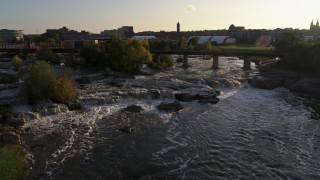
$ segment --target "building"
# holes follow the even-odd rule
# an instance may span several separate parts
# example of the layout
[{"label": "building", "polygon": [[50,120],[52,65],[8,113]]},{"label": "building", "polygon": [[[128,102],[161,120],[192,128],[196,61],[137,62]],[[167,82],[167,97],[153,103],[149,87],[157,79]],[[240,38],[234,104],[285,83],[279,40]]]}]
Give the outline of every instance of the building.
[{"label": "building", "polygon": [[1,29],[0,32],[0,40],[4,41],[5,42],[10,42],[23,40],[23,31],[21,30],[15,30]]},{"label": "building", "polygon": [[310,25],[310,31],[317,32],[315,31],[320,31],[319,22],[319,18],[316,23],[315,25],[312,19],[312,21]]},{"label": "building", "polygon": [[65,27],[63,27],[59,29],[48,29],[47,28],[46,33],[51,34],[58,34],[60,40],[77,40],[90,39],[91,33],[85,31],[77,32],[79,31],[72,30],[64,26]]},{"label": "building", "polygon": [[310,29],[308,33],[306,33],[305,38],[306,41],[319,40],[320,40],[320,33],[319,18],[316,23],[315,25],[312,19],[312,21],[310,25]]},{"label": "building", "polygon": [[130,37],[134,36],[133,26],[122,26],[121,28],[110,30],[105,30],[101,32],[100,31],[100,35],[101,35],[106,38],[110,38],[111,37],[115,34],[119,35],[122,38],[132,38]]},{"label": "building", "polygon": [[130,38],[134,35],[133,26],[123,26],[120,28],[118,28],[118,33],[121,37],[126,38]]},{"label": "building", "polygon": [[154,40],[158,39],[154,36],[132,36],[132,38],[130,39],[135,40]]},{"label": "building", "polygon": [[[200,44],[204,44],[208,42],[209,41],[213,43],[218,45],[223,44],[234,44],[236,43],[236,39],[229,36],[199,36],[198,38],[198,42],[196,43]],[[195,37],[196,36],[192,36],[190,38],[189,36],[188,43],[189,41],[189,40]]]}]

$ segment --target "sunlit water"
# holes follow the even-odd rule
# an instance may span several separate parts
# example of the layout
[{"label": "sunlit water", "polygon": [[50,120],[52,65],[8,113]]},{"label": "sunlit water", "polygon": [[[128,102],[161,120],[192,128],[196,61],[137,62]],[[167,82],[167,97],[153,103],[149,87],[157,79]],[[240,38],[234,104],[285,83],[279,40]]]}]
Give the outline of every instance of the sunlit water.
[{"label": "sunlit water", "polygon": [[[185,108],[179,112],[165,112],[157,110],[155,106],[164,100],[136,99],[124,99],[116,103],[103,105],[87,105],[85,110],[78,112],[70,112],[46,117],[28,122],[26,126],[26,144],[30,153],[28,158],[33,161],[34,167],[30,179],[198,179],[320,179],[320,124],[318,113],[311,108],[309,100],[295,95],[285,89],[267,90],[255,89],[249,87],[237,89],[225,88],[218,104],[201,105],[196,102],[190,102],[182,103]],[[207,65],[212,61],[207,61],[202,64],[194,63],[194,67],[186,72],[178,68],[169,73],[178,78],[182,76],[191,79],[206,78],[214,75]],[[236,63],[225,61],[227,67],[221,70],[233,77],[238,75],[241,61]],[[123,112],[122,109],[133,104],[140,105],[146,110],[141,113],[133,113]],[[128,125],[135,127],[137,131],[131,135],[117,130]],[[156,76],[164,76],[164,73]],[[253,70],[249,73],[255,74]]]}]

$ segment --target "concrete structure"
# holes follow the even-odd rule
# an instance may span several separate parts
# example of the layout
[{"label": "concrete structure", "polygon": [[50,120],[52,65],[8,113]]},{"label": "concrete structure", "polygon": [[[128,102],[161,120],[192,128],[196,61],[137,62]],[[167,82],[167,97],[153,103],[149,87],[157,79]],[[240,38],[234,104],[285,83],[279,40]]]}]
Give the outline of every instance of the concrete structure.
[{"label": "concrete structure", "polygon": [[0,32],[0,39],[5,42],[10,42],[23,40],[23,31],[21,30],[15,30],[1,29]]},{"label": "concrete structure", "polygon": [[251,68],[251,57],[281,57],[282,55],[278,53],[274,52],[213,52],[193,51],[165,51],[151,50],[150,52],[155,55],[155,60],[160,63],[160,54],[168,54],[183,55],[183,68],[188,68],[188,56],[191,55],[209,55],[213,57],[213,60],[212,69],[219,69],[219,58],[220,56],[229,57],[237,57],[241,56],[244,61],[243,65],[243,69],[246,70],[250,70]]}]

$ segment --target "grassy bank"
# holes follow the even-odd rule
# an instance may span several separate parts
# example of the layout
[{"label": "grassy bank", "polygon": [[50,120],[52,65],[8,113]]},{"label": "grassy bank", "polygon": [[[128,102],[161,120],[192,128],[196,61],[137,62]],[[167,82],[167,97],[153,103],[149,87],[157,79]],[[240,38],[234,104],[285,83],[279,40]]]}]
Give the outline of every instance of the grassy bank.
[{"label": "grassy bank", "polygon": [[29,168],[28,164],[25,158],[26,155],[21,145],[16,145],[14,146],[4,146],[0,148],[0,179],[2,180],[25,179],[28,174]]},{"label": "grassy bank", "polygon": [[[28,174],[29,170],[29,168],[28,164],[26,160],[26,154],[23,149],[24,148],[20,145],[3,145],[0,140],[0,179],[3,180],[25,179]],[[0,134],[1,134],[10,130],[12,128],[11,127],[4,125],[0,123]]]},{"label": "grassy bank", "polygon": [[236,53],[239,52],[243,53],[250,52],[257,52],[255,53],[263,52],[267,53],[268,52],[273,52],[274,50],[274,48],[270,47],[258,47],[250,45],[229,45],[227,46],[220,46],[220,48],[224,51],[228,52],[232,52]]}]

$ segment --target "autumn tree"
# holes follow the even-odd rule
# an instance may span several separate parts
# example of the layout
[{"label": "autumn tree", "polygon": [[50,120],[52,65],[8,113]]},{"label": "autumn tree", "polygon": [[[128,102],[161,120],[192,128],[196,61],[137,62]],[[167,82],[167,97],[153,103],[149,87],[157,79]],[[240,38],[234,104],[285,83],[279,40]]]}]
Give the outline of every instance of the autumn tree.
[{"label": "autumn tree", "polygon": [[108,54],[108,61],[113,69],[124,72],[133,74],[139,72],[139,70],[143,63],[149,62],[152,61],[152,57],[149,51],[145,48],[144,43],[140,40],[125,40],[113,39],[112,43],[111,44],[110,52]]}]

